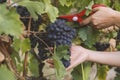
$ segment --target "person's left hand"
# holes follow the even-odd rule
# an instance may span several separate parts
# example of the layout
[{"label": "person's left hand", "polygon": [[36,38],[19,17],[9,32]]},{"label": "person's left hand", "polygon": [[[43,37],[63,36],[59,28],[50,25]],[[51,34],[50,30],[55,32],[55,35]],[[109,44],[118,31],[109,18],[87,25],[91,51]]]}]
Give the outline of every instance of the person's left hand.
[{"label": "person's left hand", "polygon": [[[89,52],[90,51],[80,46],[72,46],[70,50],[71,50],[71,57],[70,55],[71,63],[70,61],[71,65],[67,68],[65,69],[68,71],[73,68],[80,64],[81,63],[87,60],[88,60],[89,56],[88,58],[89,53],[88,55]],[[47,63],[49,63],[51,68],[54,68],[54,64],[52,60],[47,60]]]},{"label": "person's left hand", "polygon": [[72,46],[71,49],[71,65],[66,69],[69,70],[75,67],[81,63],[87,61],[89,57],[89,50],[86,49],[80,46]]}]

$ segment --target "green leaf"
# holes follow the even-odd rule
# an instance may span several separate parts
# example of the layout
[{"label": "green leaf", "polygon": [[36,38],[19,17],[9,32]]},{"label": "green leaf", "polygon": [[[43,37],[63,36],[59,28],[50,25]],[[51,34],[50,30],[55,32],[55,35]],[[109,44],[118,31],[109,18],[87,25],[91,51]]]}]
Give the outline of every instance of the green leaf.
[{"label": "green leaf", "polygon": [[87,63],[83,63],[83,67],[85,75],[85,80],[88,80],[90,74],[91,66],[91,62],[85,62]]},{"label": "green leaf", "polygon": [[0,34],[3,33],[12,35],[16,37],[19,37],[21,35],[22,31],[22,24],[20,20],[19,21],[19,16],[14,9],[8,10],[5,5],[0,4]]},{"label": "green leaf", "polygon": [[83,27],[85,28],[81,28],[78,33],[78,35],[83,41],[87,40],[87,36],[86,31],[87,31],[87,27]]},{"label": "green leaf", "polygon": [[16,51],[19,51],[20,50],[24,53],[29,50],[30,50],[31,46],[30,45],[30,40],[27,38],[23,40],[18,39],[14,39],[13,46]]},{"label": "green leaf", "polygon": [[82,75],[81,65],[77,65],[79,66],[75,67],[71,74],[72,74],[73,79],[76,80],[83,80]]},{"label": "green leaf", "polygon": [[74,6],[78,9],[80,10],[78,11],[82,11],[82,10],[86,8],[84,7],[87,7],[91,1],[92,0],[86,0],[88,1],[82,0],[75,0],[74,2]]},{"label": "green leaf", "polygon": [[5,65],[1,65],[0,68],[0,80],[17,80],[15,76]]},{"label": "green leaf", "polygon": [[39,75],[39,66],[38,68],[39,64],[36,58],[31,54],[29,54],[29,61],[28,59],[29,63],[28,61],[28,67],[30,75],[31,76],[33,76],[38,77]]},{"label": "green leaf", "polygon": [[21,49],[23,53],[30,50],[31,48],[30,41],[27,37],[26,39],[22,40],[21,45]]},{"label": "green leaf", "polygon": [[120,80],[120,74],[118,73],[115,78],[114,80]]},{"label": "green leaf", "polygon": [[15,51],[11,54],[12,61],[13,59],[15,66],[16,64],[17,70],[20,74],[23,70],[23,60],[22,62],[23,58],[20,54]]},{"label": "green leaf", "polygon": [[99,80],[106,80],[107,73],[108,69],[108,66],[104,65],[98,65],[98,77],[97,75],[98,79]]},{"label": "green leaf", "polygon": [[120,6],[119,2],[120,4],[120,1],[119,0],[115,0],[115,4],[114,5],[115,9],[120,11],[120,7],[118,6]]},{"label": "green leaf", "polygon": [[[37,14],[40,14],[41,15],[42,13],[45,13],[45,4],[41,1],[40,3],[39,1],[29,1],[29,0],[24,0],[18,3],[19,5],[25,6],[28,10],[33,18],[37,20],[38,19],[38,15]],[[38,13],[36,14],[36,13]]]},{"label": "green leaf", "polygon": [[[88,80],[91,68],[91,63],[90,62],[87,62],[83,63],[74,68],[74,70],[72,71],[72,75],[74,79],[75,80]],[[83,79],[83,77],[84,77],[84,78]]]},{"label": "green leaf", "polygon": [[65,68],[59,58],[54,54],[52,58],[53,58],[54,65],[56,73],[57,80],[62,80],[66,74],[66,72]]},{"label": "green leaf", "polygon": [[50,0],[44,0],[45,6],[45,11],[48,15],[52,23],[53,22],[57,19],[55,18],[58,17],[58,9],[50,4]]},{"label": "green leaf", "polygon": [[56,50],[56,56],[60,59],[64,58],[67,59],[69,58],[68,53],[67,55],[69,47],[67,46],[60,45],[62,46],[58,46]]},{"label": "green leaf", "polygon": [[67,1],[65,0],[59,0],[60,3],[63,7],[65,5]]},{"label": "green leaf", "polygon": [[85,27],[80,29],[78,33],[79,38],[83,40],[83,42],[88,48],[92,48],[93,45],[96,41],[99,34],[99,31],[92,28],[93,27],[87,26]]},{"label": "green leaf", "polygon": [[87,7],[86,14],[85,12],[86,16],[89,16],[90,12],[91,14],[93,3],[94,5],[94,1],[91,1]]}]

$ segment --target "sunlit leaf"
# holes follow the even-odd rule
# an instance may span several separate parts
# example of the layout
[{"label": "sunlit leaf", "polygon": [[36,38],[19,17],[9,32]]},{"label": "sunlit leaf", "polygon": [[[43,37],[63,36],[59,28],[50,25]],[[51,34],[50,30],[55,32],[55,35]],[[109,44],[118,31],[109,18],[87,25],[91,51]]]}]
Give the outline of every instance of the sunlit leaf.
[{"label": "sunlit leaf", "polygon": [[15,37],[19,37],[22,33],[22,24],[20,20],[19,21],[19,16],[14,9],[8,10],[5,5],[0,4],[0,34],[3,33],[9,34],[15,36]]},{"label": "sunlit leaf", "polygon": [[66,74],[66,72],[65,68],[59,58],[55,55],[54,54],[53,59],[54,65],[56,73],[57,80],[62,80]]},{"label": "sunlit leaf", "polygon": [[10,71],[5,65],[1,65],[0,68],[0,80],[16,80],[16,78],[13,72]]}]

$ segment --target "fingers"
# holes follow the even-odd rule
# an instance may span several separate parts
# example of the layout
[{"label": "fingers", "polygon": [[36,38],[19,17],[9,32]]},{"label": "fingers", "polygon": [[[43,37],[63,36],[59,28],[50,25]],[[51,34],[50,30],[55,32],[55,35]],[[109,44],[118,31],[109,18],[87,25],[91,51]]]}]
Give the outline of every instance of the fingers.
[{"label": "fingers", "polygon": [[91,16],[87,18],[80,23],[81,27],[82,26],[89,24],[91,21]]},{"label": "fingers", "polygon": [[[89,16],[89,17],[82,21],[80,24],[82,26],[89,24],[91,21],[91,16]],[[99,7],[95,7],[97,8],[92,9],[92,13],[94,13],[98,11],[99,11]]]},{"label": "fingers", "polygon": [[94,8],[93,7],[92,12],[96,12],[99,11],[100,7],[95,7],[97,8]]}]

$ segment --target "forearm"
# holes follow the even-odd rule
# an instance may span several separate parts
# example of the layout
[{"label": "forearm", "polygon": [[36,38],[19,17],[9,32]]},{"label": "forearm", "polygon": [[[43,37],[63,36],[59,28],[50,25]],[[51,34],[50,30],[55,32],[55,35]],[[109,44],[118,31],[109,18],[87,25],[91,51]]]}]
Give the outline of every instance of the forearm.
[{"label": "forearm", "polygon": [[119,66],[120,68],[120,52],[103,52],[91,51],[89,57],[89,61],[95,62],[98,63],[110,65],[115,66]]}]

